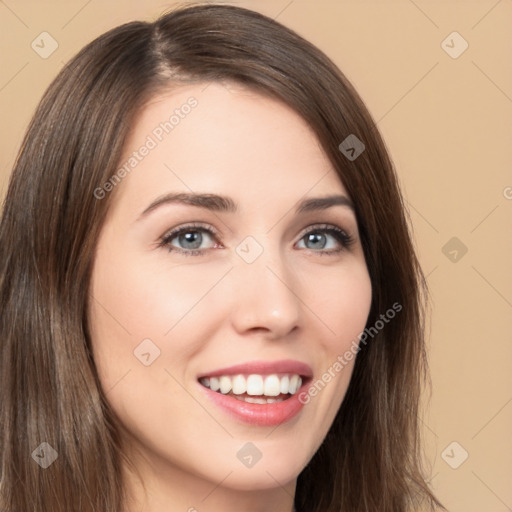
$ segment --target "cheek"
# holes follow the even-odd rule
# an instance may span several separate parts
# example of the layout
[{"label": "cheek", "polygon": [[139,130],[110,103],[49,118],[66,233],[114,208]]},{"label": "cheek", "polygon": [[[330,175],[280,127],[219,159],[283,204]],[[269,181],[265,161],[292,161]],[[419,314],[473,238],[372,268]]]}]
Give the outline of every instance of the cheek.
[{"label": "cheek", "polygon": [[340,269],[338,273],[324,280],[323,293],[316,293],[315,312],[326,328],[322,331],[327,333],[318,341],[317,354],[320,359],[319,371],[304,400],[313,400],[324,410],[323,429],[326,431],[334,417],[344,397],[350,381],[358,351],[360,334],[364,331],[370,310],[372,297],[372,290],[370,278],[364,262],[355,262]]},{"label": "cheek", "polygon": [[315,301],[318,305],[315,312],[327,327],[329,335],[325,338],[326,350],[332,355],[339,354],[341,350],[346,350],[353,340],[358,340],[358,335],[363,331],[369,314],[372,297],[372,290],[370,278],[366,266],[361,262],[354,262],[354,264],[342,267],[337,275],[324,276],[324,287],[316,292]]},{"label": "cheek", "polygon": [[121,255],[117,259],[113,253],[99,252],[92,279],[92,295],[96,300],[97,322],[100,326],[125,335],[129,333],[132,338],[162,338],[193,310],[222,274],[213,269],[209,273],[199,272],[194,265],[166,264],[159,253],[152,257],[143,257],[134,252]]}]

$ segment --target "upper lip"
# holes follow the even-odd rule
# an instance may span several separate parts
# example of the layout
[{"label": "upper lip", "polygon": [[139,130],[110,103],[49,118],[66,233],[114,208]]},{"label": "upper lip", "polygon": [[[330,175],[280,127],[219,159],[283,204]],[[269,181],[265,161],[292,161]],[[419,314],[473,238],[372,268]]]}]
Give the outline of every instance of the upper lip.
[{"label": "upper lip", "polygon": [[278,361],[252,361],[218,369],[200,374],[197,379],[205,377],[216,377],[224,375],[253,374],[267,375],[281,373],[286,374],[297,374],[303,377],[310,378],[314,375],[310,366],[305,363],[293,360],[280,360]]}]

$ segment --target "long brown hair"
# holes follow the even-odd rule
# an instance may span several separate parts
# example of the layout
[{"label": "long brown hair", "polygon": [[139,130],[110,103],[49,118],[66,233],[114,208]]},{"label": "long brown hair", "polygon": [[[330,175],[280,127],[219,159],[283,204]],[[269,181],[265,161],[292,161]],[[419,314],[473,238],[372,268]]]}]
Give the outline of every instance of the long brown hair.
[{"label": "long brown hair", "polygon": [[[91,265],[99,232],[114,193],[99,201],[94,192],[115,174],[130,126],[145,102],[158,92],[183,82],[227,80],[239,83],[288,104],[310,124],[353,201],[373,291],[368,326],[373,326],[395,302],[402,310],[365,343],[357,357],[348,391],[326,439],[298,479],[295,501],[298,512],[401,512],[442,507],[429,489],[424,477],[419,431],[419,405],[424,383],[429,384],[424,342],[426,283],[413,250],[404,207],[395,173],[383,141],[361,98],[340,70],[320,50],[284,26],[254,11],[225,5],[193,5],[171,11],[152,23],[132,22],[113,29],[90,43],[64,67],[45,93],[30,124],[11,175],[0,226],[0,292],[2,311],[0,318],[0,449],[1,469],[0,508],[9,512],[33,511],[40,512],[115,512],[123,510],[125,496],[121,470],[123,453],[119,424],[102,390],[91,354],[87,314]],[[365,150],[353,160],[338,148],[351,133],[364,143]],[[58,458],[46,468],[36,463],[37,457],[53,455],[48,445],[54,449]]]}]

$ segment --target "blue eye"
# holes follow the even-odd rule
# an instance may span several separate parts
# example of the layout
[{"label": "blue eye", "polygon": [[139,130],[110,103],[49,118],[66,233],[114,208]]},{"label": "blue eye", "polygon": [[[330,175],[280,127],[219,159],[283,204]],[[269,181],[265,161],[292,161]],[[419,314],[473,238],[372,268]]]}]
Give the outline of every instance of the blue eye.
[{"label": "blue eye", "polygon": [[[217,242],[217,235],[211,228],[196,224],[190,224],[178,228],[164,235],[160,241],[159,246],[168,248],[169,252],[174,252],[189,256],[198,256],[204,254],[207,250],[223,246]],[[308,229],[300,238],[299,243],[305,240],[305,244],[313,244],[305,248],[322,255],[334,255],[348,248],[355,240],[343,230],[335,226],[326,224],[327,225],[318,225]],[[204,247],[205,240],[215,241],[214,245],[209,247]]]},{"label": "blue eye", "polygon": [[[211,229],[195,224],[180,227],[165,235],[162,239],[160,245],[162,246],[166,246],[170,252],[176,251],[185,255],[202,255],[205,251],[200,248],[204,239],[204,233],[209,237],[215,237],[215,233]],[[177,247],[172,243],[175,239],[182,247]]]},{"label": "blue eye", "polygon": [[[317,226],[305,233],[300,240],[300,242],[305,240],[305,243],[312,243],[314,247],[306,247],[311,249],[315,252],[318,252],[323,255],[330,255],[335,254],[349,247],[355,240],[343,230],[331,225],[323,225],[321,226]],[[327,247],[328,250],[324,250],[329,243],[329,238],[334,239],[334,247]]]}]

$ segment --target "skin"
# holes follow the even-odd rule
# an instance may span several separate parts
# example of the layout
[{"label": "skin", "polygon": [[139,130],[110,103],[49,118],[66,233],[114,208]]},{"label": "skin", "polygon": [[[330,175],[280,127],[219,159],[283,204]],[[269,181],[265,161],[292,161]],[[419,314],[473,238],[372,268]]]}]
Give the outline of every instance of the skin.
[{"label": "skin", "polygon": [[[96,249],[91,282],[90,324],[94,358],[107,400],[122,423],[126,449],[145,484],[147,495],[132,472],[124,467],[130,499],[125,512],[216,511],[292,511],[297,476],[315,453],[328,431],[347,390],[355,360],[351,361],[290,421],[273,428],[250,425],[228,415],[204,395],[196,378],[199,374],[240,363],[292,359],[309,364],[318,380],[364,329],[371,304],[371,286],[354,212],[348,206],[335,206],[322,211],[295,214],[296,202],[305,198],[339,194],[349,196],[310,128],[294,111],[281,103],[235,84],[205,83],[180,87],[152,99],[140,113],[130,135],[122,162],[140,147],[157,126],[193,95],[199,104],[118,184]],[[164,204],[138,220],[140,213],[165,192],[192,192],[227,195],[240,205],[237,213],[217,212],[185,204]],[[215,236],[202,232],[201,255],[188,256],[159,245],[161,238],[172,229],[195,221],[214,230]],[[306,228],[319,224],[335,225],[348,233],[355,241],[347,248],[320,228],[320,242],[305,237]],[[149,366],[143,365],[133,352],[144,339],[151,339],[161,353]],[[255,239],[263,251],[252,263],[247,263],[235,250],[248,235]],[[235,455],[250,440],[263,455],[259,462],[249,469]],[[175,237],[172,246],[190,251],[191,245]],[[341,247],[338,253],[325,254]]]}]

